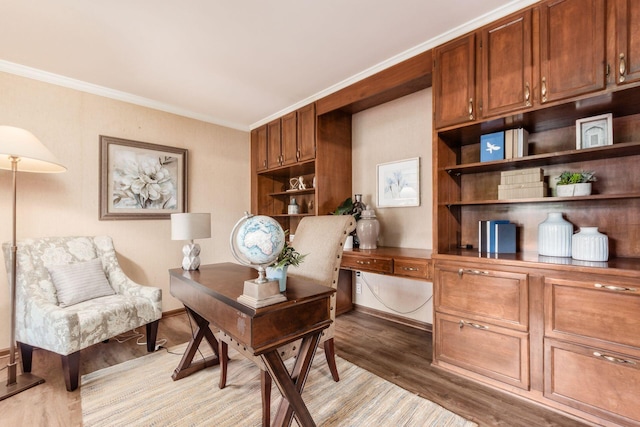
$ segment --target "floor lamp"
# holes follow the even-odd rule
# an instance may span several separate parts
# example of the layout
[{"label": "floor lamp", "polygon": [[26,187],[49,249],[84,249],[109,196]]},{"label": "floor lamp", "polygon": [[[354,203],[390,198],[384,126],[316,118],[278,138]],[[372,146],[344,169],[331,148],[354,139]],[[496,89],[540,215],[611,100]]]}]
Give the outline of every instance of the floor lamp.
[{"label": "floor lamp", "polygon": [[24,129],[8,126],[0,126],[0,169],[12,170],[12,237],[10,254],[11,258],[11,267],[9,276],[10,296],[10,312],[11,324],[9,352],[9,362],[7,366],[7,382],[5,387],[0,387],[0,401],[44,382],[44,380],[29,373],[17,374],[17,366],[15,358],[16,344],[16,269],[17,265],[16,216],[16,180],[18,170],[25,172],[48,173],[63,172],[67,169],[60,164],[50,151],[32,134]]}]

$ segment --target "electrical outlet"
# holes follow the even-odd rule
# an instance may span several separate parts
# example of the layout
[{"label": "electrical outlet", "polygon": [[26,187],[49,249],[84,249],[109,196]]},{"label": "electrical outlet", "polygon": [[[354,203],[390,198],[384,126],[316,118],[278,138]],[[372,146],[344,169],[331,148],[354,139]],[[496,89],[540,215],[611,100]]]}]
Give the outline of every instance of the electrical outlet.
[{"label": "electrical outlet", "polygon": [[362,292],[362,284],[360,282],[356,282],[356,294],[361,294]]}]

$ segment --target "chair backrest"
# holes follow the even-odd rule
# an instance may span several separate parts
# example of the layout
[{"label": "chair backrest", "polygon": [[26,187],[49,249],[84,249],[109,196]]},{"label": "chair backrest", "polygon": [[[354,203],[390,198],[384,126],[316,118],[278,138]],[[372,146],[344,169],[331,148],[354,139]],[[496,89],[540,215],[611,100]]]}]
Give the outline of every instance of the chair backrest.
[{"label": "chair backrest", "polygon": [[352,215],[329,215],[325,216],[312,216],[303,218],[296,229],[292,245],[299,253],[307,255],[304,260],[298,267],[290,266],[288,269],[288,275],[301,277],[332,288],[337,288],[337,284],[342,254],[345,241],[349,234],[355,229],[356,222]]}]

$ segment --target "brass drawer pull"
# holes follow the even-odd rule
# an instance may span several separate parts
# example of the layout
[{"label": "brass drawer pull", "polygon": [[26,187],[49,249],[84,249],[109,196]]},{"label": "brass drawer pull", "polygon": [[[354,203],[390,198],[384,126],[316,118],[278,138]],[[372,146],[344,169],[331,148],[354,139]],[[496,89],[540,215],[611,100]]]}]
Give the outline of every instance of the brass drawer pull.
[{"label": "brass drawer pull", "polygon": [[625,57],[624,53],[620,53],[619,58],[620,58],[619,65],[619,82],[622,83],[625,81],[626,68],[626,64]]},{"label": "brass drawer pull", "polygon": [[541,92],[542,102],[546,102],[547,100],[547,88],[546,77],[542,77]]},{"label": "brass drawer pull", "polygon": [[370,261],[366,261],[356,260],[356,263],[362,265],[370,265],[371,263]]},{"label": "brass drawer pull", "polygon": [[618,286],[608,285],[604,285],[599,283],[597,283],[593,285],[597,288],[609,289],[608,290],[624,292],[634,292],[638,290],[635,288],[622,287]]},{"label": "brass drawer pull", "polygon": [[420,269],[419,268],[409,267],[402,267],[402,270],[407,271],[420,271]]},{"label": "brass drawer pull", "polygon": [[600,352],[593,352],[593,356],[600,358],[602,358],[608,361],[621,364],[626,364],[637,365],[634,361],[623,359],[608,355],[599,353]]},{"label": "brass drawer pull", "polygon": [[469,98],[468,112],[469,114],[469,120],[474,120],[474,117],[473,98]]},{"label": "brass drawer pull", "polygon": [[490,273],[487,271],[476,270],[470,269],[464,269],[460,268],[458,271],[459,278],[463,276],[463,274],[484,275],[488,275]]},{"label": "brass drawer pull", "polygon": [[530,86],[529,82],[526,82],[525,87],[525,103],[527,107],[531,106],[530,95]]},{"label": "brass drawer pull", "polygon": [[460,329],[461,329],[465,326],[470,326],[476,329],[484,330],[488,330],[489,328],[488,326],[477,324],[478,323],[467,322],[463,320],[460,320],[459,325]]}]

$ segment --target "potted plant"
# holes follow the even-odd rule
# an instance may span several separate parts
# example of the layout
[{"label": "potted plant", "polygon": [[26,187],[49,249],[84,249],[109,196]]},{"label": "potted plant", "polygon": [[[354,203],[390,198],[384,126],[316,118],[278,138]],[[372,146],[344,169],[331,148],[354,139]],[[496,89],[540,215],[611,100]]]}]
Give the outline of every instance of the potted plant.
[{"label": "potted plant", "polygon": [[272,279],[278,279],[280,283],[280,292],[284,292],[286,289],[286,278],[288,266],[292,265],[297,266],[301,264],[306,256],[299,253],[290,244],[288,240],[288,229],[285,233],[285,244],[278,257],[271,265],[267,267],[266,272],[267,278]]},{"label": "potted plant", "polygon": [[558,197],[583,196],[590,195],[592,190],[592,183],[597,180],[593,171],[564,171],[556,179],[558,180],[556,189]]},{"label": "potted plant", "polygon": [[[355,194],[355,203],[350,196],[342,202],[336,209],[335,211],[330,214],[334,215],[352,215],[356,221],[360,220],[362,212],[365,208],[361,194]],[[344,249],[349,249],[360,246],[357,240],[357,235],[355,230],[350,234],[345,242]]]}]

